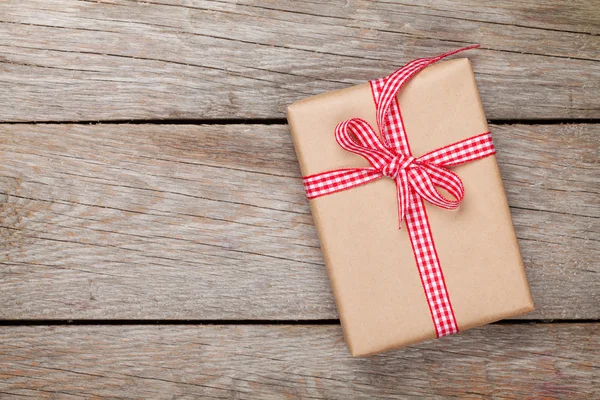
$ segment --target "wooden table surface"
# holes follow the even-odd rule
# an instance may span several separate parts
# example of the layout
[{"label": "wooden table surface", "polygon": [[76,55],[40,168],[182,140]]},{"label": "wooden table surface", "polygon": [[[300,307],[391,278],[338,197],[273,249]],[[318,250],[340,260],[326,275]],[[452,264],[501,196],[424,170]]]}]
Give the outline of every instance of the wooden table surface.
[{"label": "wooden table surface", "polygon": [[[0,9],[0,398],[233,398],[237,399],[472,398],[600,398],[600,5],[596,0],[502,1],[311,1],[92,0],[3,0]],[[519,319],[504,321],[457,335],[368,358],[352,359],[346,350],[285,117],[285,106],[298,99],[383,76],[413,58],[433,55],[472,43],[481,43],[481,49],[469,53],[498,151],[498,159],[537,310]]]}]

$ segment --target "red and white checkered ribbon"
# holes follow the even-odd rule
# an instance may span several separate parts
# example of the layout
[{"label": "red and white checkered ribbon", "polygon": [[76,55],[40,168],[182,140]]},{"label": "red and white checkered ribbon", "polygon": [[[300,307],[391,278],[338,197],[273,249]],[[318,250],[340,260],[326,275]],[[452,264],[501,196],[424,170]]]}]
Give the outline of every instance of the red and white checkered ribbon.
[{"label": "red and white checkered ribbon", "polygon": [[[400,225],[404,218],[437,336],[442,337],[459,331],[440,265],[423,200],[446,209],[457,209],[464,196],[464,187],[460,177],[446,168],[472,161],[495,154],[494,146],[489,132],[482,133],[430,152],[417,158],[412,156],[396,95],[402,86],[414,75],[429,65],[458,52],[479,47],[475,45],[449,52],[436,57],[413,60],[387,77],[370,82],[376,109],[377,122],[383,141],[367,122],[356,117],[338,124],[335,130],[336,141],[345,150],[361,155],[370,163],[372,167],[340,169],[302,177],[308,198],[312,199],[365,184],[386,176],[395,180],[397,188],[398,214]],[[437,188],[444,188],[454,199],[449,199],[438,192]]]}]

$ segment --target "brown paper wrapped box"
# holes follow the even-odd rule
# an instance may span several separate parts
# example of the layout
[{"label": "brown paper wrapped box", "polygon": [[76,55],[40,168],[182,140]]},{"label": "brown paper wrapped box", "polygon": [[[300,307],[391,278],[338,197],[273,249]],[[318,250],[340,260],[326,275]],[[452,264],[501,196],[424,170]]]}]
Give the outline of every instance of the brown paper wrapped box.
[{"label": "brown paper wrapped box", "polygon": [[[395,182],[391,179],[383,178],[365,185],[310,200],[310,204],[347,344],[352,356],[363,356],[435,338],[436,334],[404,222],[399,230]],[[460,331],[526,313],[534,309],[495,155],[450,168],[462,178],[466,196],[457,210],[449,211],[425,203],[443,274]],[[416,75],[399,91],[398,98],[409,142],[415,157],[457,141],[489,131],[469,59],[460,58],[431,65]],[[369,83],[304,99],[287,107],[288,119],[303,176],[341,168],[368,167],[368,162],[360,156],[344,150],[335,142],[334,131],[337,124],[351,118],[362,117],[376,129],[375,109]]]}]

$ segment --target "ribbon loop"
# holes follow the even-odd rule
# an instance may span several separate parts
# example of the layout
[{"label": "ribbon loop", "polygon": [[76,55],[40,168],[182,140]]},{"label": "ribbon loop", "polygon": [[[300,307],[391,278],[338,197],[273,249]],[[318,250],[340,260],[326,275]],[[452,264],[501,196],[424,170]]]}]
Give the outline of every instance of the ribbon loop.
[{"label": "ribbon loop", "polygon": [[336,140],[339,145],[346,150],[362,156],[374,167],[380,171],[393,160],[394,156],[383,144],[369,123],[362,119],[358,118],[354,118],[341,123],[336,126],[335,135]]},{"label": "ribbon loop", "polygon": [[[432,174],[433,170],[431,166],[428,167],[422,167],[411,169],[408,173],[411,186],[419,196],[426,200],[430,203],[439,207],[452,210],[458,207],[464,196],[464,187],[459,177],[451,171],[440,168]],[[438,192],[436,186],[447,190],[456,200],[448,199]]]}]

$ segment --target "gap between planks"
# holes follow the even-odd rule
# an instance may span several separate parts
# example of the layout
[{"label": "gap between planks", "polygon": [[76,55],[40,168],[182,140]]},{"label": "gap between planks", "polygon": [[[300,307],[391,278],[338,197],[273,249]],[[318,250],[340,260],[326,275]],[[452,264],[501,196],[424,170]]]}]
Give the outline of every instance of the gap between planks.
[{"label": "gap between planks", "polygon": [[[274,320],[262,319],[264,320],[229,320],[225,319],[205,320],[189,320],[167,319],[154,320],[136,319],[79,319],[75,320],[0,320],[0,327],[5,326],[85,326],[108,325],[127,326],[166,325],[201,326],[206,325],[243,326],[247,325],[268,326],[322,326],[320,325],[333,326],[340,325],[339,319]],[[486,325],[519,325],[554,324],[595,324],[600,322],[600,319],[550,319],[546,320],[540,319],[506,319],[494,322]]]},{"label": "gap between planks", "polygon": [[[283,118],[254,118],[250,119],[225,118],[221,119],[121,119],[99,120],[49,121],[0,121],[0,124],[11,125],[102,125],[118,124],[137,125],[245,125],[288,125],[287,119]],[[572,119],[489,119],[487,124],[500,125],[550,125],[573,124],[600,124],[600,118],[587,118],[579,119],[576,118]]]}]

